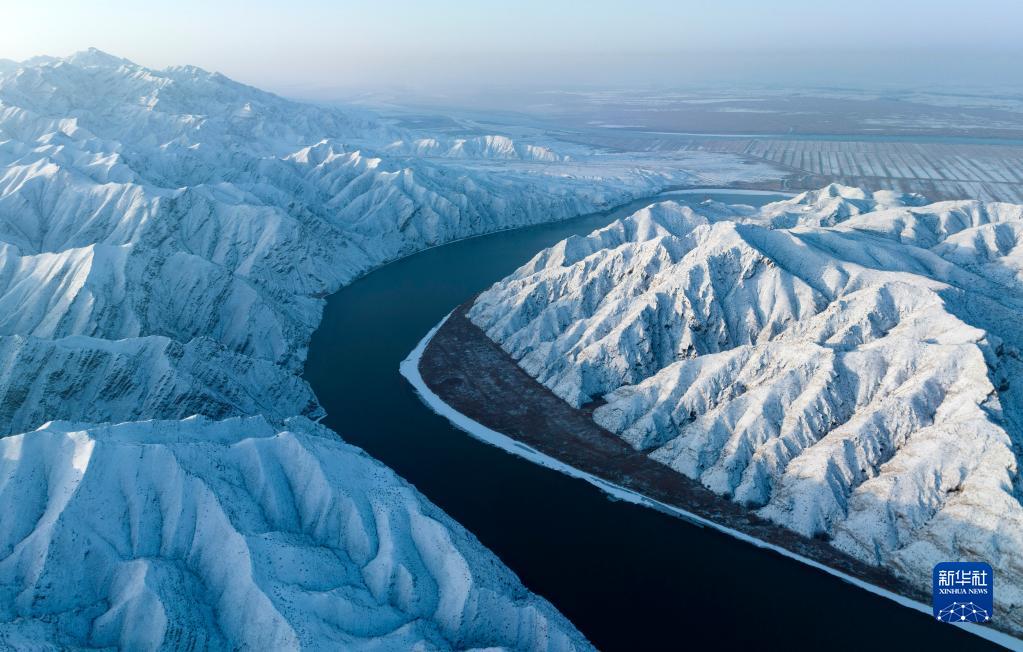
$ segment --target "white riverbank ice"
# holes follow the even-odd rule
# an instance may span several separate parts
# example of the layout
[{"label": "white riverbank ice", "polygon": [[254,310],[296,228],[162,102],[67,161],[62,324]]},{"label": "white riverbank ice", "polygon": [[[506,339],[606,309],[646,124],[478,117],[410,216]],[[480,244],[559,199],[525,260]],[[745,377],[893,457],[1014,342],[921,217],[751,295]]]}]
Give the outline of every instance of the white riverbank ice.
[{"label": "white riverbank ice", "polygon": [[151,70],[92,49],[63,59],[45,57],[0,66],[0,435],[3,508],[0,524],[0,645],[52,647],[122,646],[177,649],[190,643],[224,649],[282,647],[398,649],[500,646],[521,649],[586,649],[587,641],[548,604],[527,591],[495,558],[409,486],[302,419],[323,414],[309,387],[298,377],[326,296],[359,275],[396,257],[462,237],[586,213],[696,179],[687,169],[705,167],[718,182],[772,176],[770,168],[743,165],[729,156],[682,154],[636,159],[552,141],[523,143],[503,135],[441,136],[392,128],[368,116],[292,102],[190,66]]},{"label": "white riverbank ice", "polygon": [[[474,438],[534,463],[588,482],[615,499],[650,508],[681,518],[698,526],[711,528],[752,545],[770,550],[837,577],[848,583],[909,608],[928,614],[932,613],[931,606],[852,576],[809,558],[675,506],[657,501],[628,488],[620,486],[569,465],[515,439],[489,428],[458,411],[438,396],[425,381],[420,372],[419,366],[426,348],[449,317],[445,317],[440,323],[428,332],[400,365],[401,372],[426,406],[458,428]],[[977,636],[994,642],[1009,649],[1021,648],[1023,641],[1007,633],[976,623],[967,622],[954,624]]]},{"label": "white riverbank ice", "polygon": [[756,209],[706,204],[694,210],[671,201],[654,205],[588,236],[571,238],[545,251],[480,296],[469,315],[532,375],[574,406],[602,398],[594,419],[640,451],[800,534],[820,537],[869,563],[883,565],[927,591],[935,562],[959,559],[986,560],[996,568],[999,620],[1018,634],[1023,631],[1023,483],[1020,479],[1021,424],[1019,319],[1023,316],[1023,207],[965,201],[926,205],[916,196],[871,195],[835,186]]}]

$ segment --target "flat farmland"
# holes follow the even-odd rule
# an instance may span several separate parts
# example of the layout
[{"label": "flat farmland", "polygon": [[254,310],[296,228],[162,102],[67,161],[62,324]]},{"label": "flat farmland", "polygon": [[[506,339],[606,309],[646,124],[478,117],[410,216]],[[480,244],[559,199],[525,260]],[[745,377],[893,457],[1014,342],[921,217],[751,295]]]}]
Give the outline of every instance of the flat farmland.
[{"label": "flat farmland", "polygon": [[612,134],[605,130],[597,137],[578,137],[574,140],[625,151],[656,151],[660,153],[695,151],[705,151],[736,154],[751,160],[766,162],[787,173],[779,183],[758,185],[771,188],[798,190],[818,188],[832,181],[873,190],[886,189],[920,193],[932,200],[975,198],[985,200],[1023,203],[1023,145],[979,142],[926,142],[897,139],[842,140],[838,138],[709,136],[624,131]]},{"label": "flat farmland", "polygon": [[874,189],[890,189],[920,193],[932,199],[975,198],[1000,201],[1023,202],[1023,146],[937,143],[756,139],[735,143],[715,139],[688,144],[689,148],[736,152],[749,157],[770,162],[793,172],[789,182],[792,187],[813,188],[831,181]]}]

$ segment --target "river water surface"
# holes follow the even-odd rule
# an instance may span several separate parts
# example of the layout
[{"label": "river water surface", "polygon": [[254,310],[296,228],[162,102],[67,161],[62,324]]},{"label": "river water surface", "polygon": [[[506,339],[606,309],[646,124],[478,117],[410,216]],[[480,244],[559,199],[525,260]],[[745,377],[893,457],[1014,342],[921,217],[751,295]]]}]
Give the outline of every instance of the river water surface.
[{"label": "river water surface", "polygon": [[[529,589],[547,598],[600,649],[628,651],[715,648],[896,650],[986,649],[991,644],[798,562],[648,508],[612,500],[594,486],[528,462],[470,437],[424,406],[399,373],[399,363],[452,308],[508,274],[540,250],[572,234],[586,234],[653,201],[648,198],[608,212],[464,240],[416,254],[380,268],[329,297],[321,325],[312,339],[305,375],[328,414],[322,422],[396,471],[473,533],[515,572]],[[780,196],[733,191],[688,193],[674,198],[695,202],[708,198],[731,203],[763,204]]]}]

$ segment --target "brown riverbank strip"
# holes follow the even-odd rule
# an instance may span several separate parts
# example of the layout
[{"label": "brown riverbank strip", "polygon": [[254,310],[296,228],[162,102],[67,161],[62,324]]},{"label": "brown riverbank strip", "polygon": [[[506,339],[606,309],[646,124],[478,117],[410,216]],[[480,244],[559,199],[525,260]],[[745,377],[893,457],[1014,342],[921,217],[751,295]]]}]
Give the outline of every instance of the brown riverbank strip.
[{"label": "brown riverbank strip", "polygon": [[592,409],[574,409],[522,370],[513,359],[465,316],[473,300],[458,307],[429,342],[418,366],[424,382],[448,405],[477,422],[575,468],[665,504],[673,506],[780,547],[877,586],[927,604],[931,597],[880,568],[868,565],[831,547],[826,541],[807,538],[756,516],[753,512],[714,493],[698,483],[643,455],[592,420]]}]

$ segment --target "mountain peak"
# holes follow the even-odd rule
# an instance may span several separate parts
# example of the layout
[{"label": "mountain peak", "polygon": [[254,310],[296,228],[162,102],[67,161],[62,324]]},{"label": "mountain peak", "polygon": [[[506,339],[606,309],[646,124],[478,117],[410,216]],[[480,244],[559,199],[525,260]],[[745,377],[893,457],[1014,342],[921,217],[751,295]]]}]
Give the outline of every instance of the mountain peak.
[{"label": "mountain peak", "polygon": [[85,67],[119,67],[123,65],[135,66],[136,64],[130,60],[113,55],[94,47],[90,47],[85,50],[78,51],[65,59],[66,62]]}]

